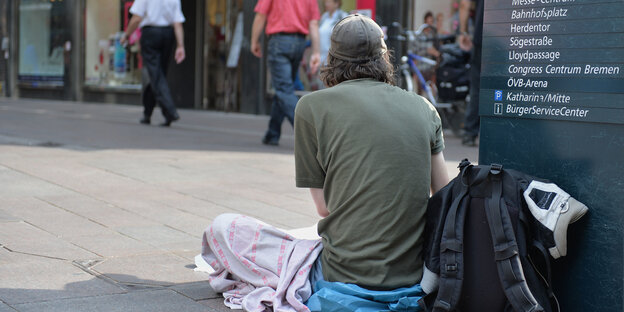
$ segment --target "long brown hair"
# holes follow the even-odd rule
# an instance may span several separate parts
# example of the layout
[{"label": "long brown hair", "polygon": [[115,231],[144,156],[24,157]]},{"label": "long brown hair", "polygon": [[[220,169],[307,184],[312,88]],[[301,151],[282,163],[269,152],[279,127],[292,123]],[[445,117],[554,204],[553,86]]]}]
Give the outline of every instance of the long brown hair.
[{"label": "long brown hair", "polygon": [[392,55],[390,51],[386,51],[382,56],[362,63],[358,63],[341,60],[334,57],[330,54],[327,57],[327,64],[320,69],[320,78],[327,87],[332,87],[344,81],[365,78],[369,78],[390,84],[395,86],[394,68],[391,62]]}]

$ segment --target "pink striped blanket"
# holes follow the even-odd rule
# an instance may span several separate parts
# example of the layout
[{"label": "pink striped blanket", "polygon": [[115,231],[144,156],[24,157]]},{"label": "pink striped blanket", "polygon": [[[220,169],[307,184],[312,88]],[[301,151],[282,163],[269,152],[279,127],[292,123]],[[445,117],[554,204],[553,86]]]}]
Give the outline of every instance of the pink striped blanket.
[{"label": "pink striped blanket", "polygon": [[313,264],[322,249],[321,240],[306,240],[298,239],[276,228],[250,217],[234,214],[224,214],[217,217],[205,231],[203,237],[201,259],[215,271],[209,274],[209,283],[216,292],[224,293],[225,305],[233,309],[243,309],[247,311],[310,311],[303,303],[311,296],[312,290],[308,277]]}]

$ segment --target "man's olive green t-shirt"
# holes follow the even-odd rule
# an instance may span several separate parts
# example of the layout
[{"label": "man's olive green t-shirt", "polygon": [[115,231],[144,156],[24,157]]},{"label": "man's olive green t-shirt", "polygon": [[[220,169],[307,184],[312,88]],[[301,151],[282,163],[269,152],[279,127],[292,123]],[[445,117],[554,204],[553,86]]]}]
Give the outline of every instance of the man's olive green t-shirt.
[{"label": "man's olive green t-shirt", "polygon": [[368,79],[358,79],[343,82],[336,86],[309,94],[301,98],[297,105],[295,115],[295,140],[296,186],[323,189],[329,215],[319,222],[318,231],[323,243],[322,267],[324,280],[347,283],[377,289],[392,289],[419,283],[422,275],[422,251],[426,206],[430,193],[431,155],[443,151],[444,145],[440,118],[433,106],[421,97],[388,84]]}]

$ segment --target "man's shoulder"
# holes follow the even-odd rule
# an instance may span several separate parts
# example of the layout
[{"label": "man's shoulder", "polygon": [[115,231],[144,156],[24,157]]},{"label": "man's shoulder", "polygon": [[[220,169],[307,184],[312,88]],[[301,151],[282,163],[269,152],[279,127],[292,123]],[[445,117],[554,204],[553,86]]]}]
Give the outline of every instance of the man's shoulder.
[{"label": "man's shoulder", "polygon": [[302,99],[306,98],[306,101],[314,101],[320,99],[325,99],[328,97],[341,97],[343,96],[352,98],[352,97],[360,95],[365,96],[369,93],[382,94],[389,96],[401,97],[421,102],[426,102],[426,100],[421,96],[413,92],[409,92],[403,89],[393,85],[371,79],[355,79],[342,82],[332,87],[313,92],[303,97]]},{"label": "man's shoulder", "polygon": [[319,110],[326,106],[330,106],[337,101],[365,103],[367,99],[376,98],[381,96],[394,103],[408,103],[416,109],[418,107],[428,110],[435,110],[432,104],[423,97],[414,92],[410,92],[396,86],[370,79],[357,79],[343,82],[335,86],[310,93],[301,98],[297,107],[301,106],[301,111],[305,110],[307,111],[314,107],[314,110]]},{"label": "man's shoulder", "polygon": [[330,99],[342,96],[348,88],[350,88],[340,84],[335,86],[315,91],[305,95],[300,99],[299,103],[305,106],[312,106],[318,103],[323,103]]},{"label": "man's shoulder", "polygon": [[424,97],[415,92],[409,91],[406,90],[397,86],[392,85],[391,87],[390,85],[389,93],[398,98],[402,98],[409,101],[419,103],[419,105],[427,106],[428,107],[433,108],[432,104]]},{"label": "man's shoulder", "polygon": [[368,92],[379,93],[386,95],[384,96],[394,97],[405,100],[412,101],[420,102],[423,104],[429,103],[425,98],[414,92],[411,92],[394,85],[370,79],[365,79],[361,81],[355,80],[353,84],[348,84],[353,88],[367,90]]},{"label": "man's shoulder", "polygon": [[307,94],[300,98],[295,109],[295,113],[308,120],[313,119],[312,116],[322,115],[330,111],[337,101],[340,102],[348,101],[347,97],[354,95],[342,86],[338,85],[333,87],[319,90]]},{"label": "man's shoulder", "polygon": [[331,88],[327,88],[309,93],[300,98],[295,109],[300,110],[308,110],[310,107],[322,102],[335,91]]},{"label": "man's shoulder", "polygon": [[312,113],[312,108],[316,103],[320,102],[319,97],[320,93],[324,90],[319,90],[321,91],[316,91],[305,95],[299,99],[295,108],[295,114],[306,118]]}]

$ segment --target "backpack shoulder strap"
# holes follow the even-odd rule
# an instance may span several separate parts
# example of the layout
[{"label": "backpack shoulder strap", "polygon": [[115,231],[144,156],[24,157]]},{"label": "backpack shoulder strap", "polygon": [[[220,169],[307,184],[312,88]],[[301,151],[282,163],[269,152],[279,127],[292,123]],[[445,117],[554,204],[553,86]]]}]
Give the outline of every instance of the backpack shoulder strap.
[{"label": "backpack shoulder strap", "polygon": [[541,260],[545,268],[545,272],[543,273],[540,271],[533,261],[531,256],[530,260],[534,270],[537,274],[542,280],[546,287],[546,292],[553,311],[559,312],[561,311],[559,303],[557,298],[554,293],[552,286],[552,278],[550,262],[550,254],[543,245],[542,243],[537,240],[533,240],[531,247],[538,251],[539,256],[541,256]]},{"label": "backpack shoulder strap", "polygon": [[465,210],[460,210],[460,204],[468,192],[468,187],[462,184],[460,194],[454,199],[446,217],[444,228],[440,245],[440,275],[438,293],[437,297],[433,306],[433,311],[452,311],[452,307],[456,306],[461,294],[461,285],[463,278],[463,245],[462,241],[463,237],[463,222],[465,218]]},{"label": "backpack shoulder strap", "polygon": [[494,248],[495,259],[501,283],[507,298],[515,311],[525,312],[530,312],[545,311],[538,303],[530,291],[524,276],[519,254],[518,247],[509,213],[506,204],[502,198],[502,166],[498,165],[491,165],[490,176],[492,188],[492,197],[486,201],[486,214]]},{"label": "backpack shoulder strap", "polygon": [[479,184],[486,180],[489,174],[490,167],[482,167],[476,168],[465,160],[460,165],[461,170],[459,184],[460,190],[459,194],[455,197],[447,213],[440,245],[440,275],[438,293],[435,301],[433,305],[433,311],[453,311],[457,305],[460,299],[464,272],[463,253],[463,242],[464,224],[467,206],[470,204],[470,200],[464,200],[469,193],[470,186]]}]

